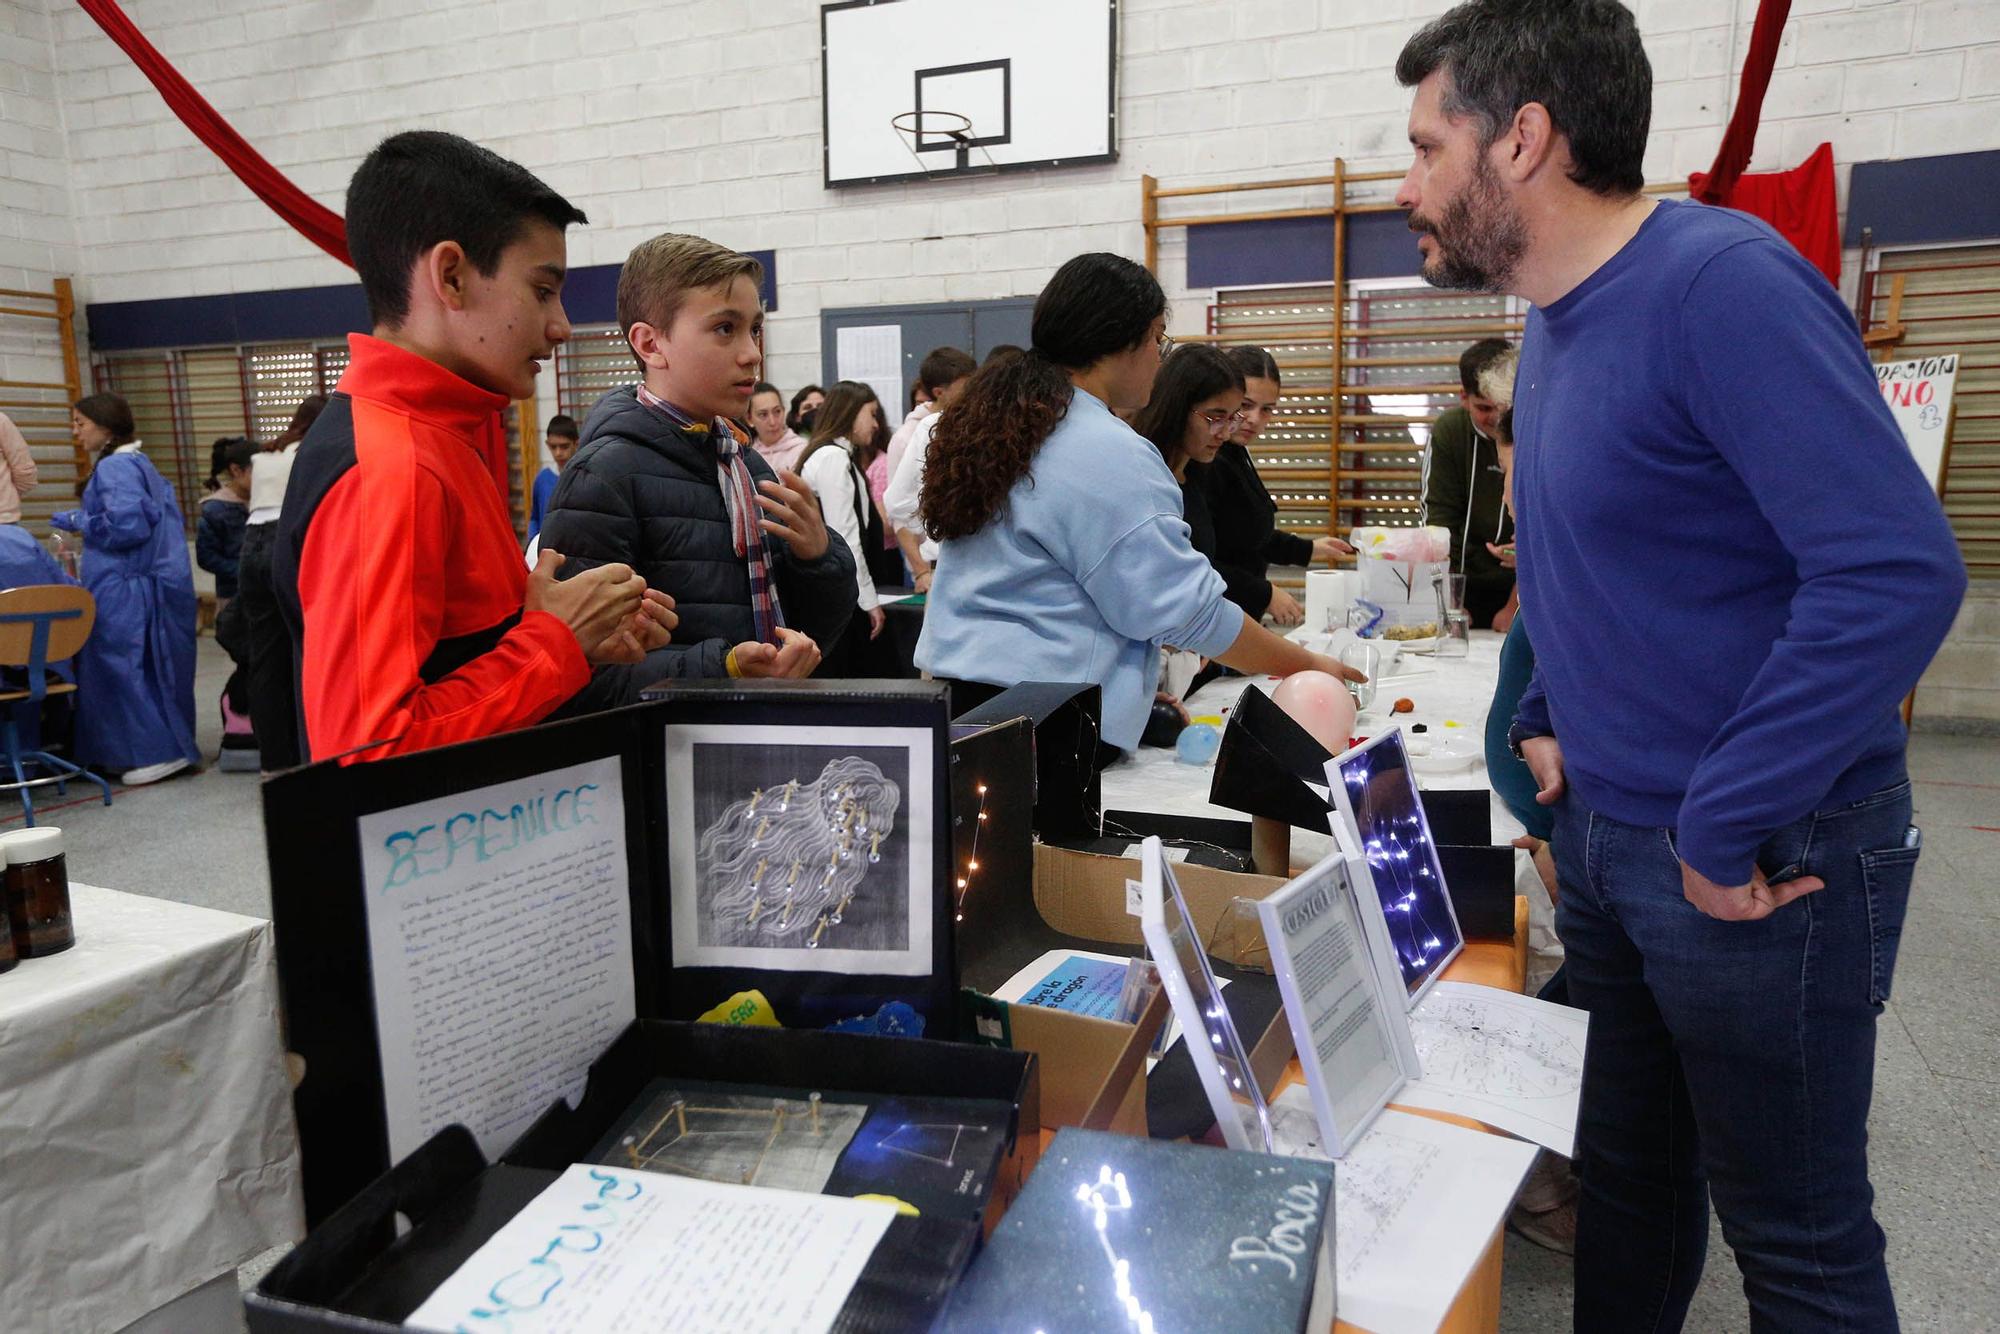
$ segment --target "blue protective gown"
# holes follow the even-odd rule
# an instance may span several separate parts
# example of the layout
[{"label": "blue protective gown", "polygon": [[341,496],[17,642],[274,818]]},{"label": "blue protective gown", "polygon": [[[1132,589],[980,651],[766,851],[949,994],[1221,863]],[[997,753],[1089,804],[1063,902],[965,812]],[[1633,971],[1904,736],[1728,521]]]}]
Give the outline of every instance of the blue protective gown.
[{"label": "blue protective gown", "polygon": [[200,756],[194,737],[194,680],[196,600],[181,513],[172,487],[142,453],[126,450],[99,461],[85,489],[82,509],[54,517],[55,525],[80,530],[86,543],[82,582],[96,600],[96,625],[76,659],[79,698],[74,750],[82,760],[118,771],[182,758],[198,764]]}]

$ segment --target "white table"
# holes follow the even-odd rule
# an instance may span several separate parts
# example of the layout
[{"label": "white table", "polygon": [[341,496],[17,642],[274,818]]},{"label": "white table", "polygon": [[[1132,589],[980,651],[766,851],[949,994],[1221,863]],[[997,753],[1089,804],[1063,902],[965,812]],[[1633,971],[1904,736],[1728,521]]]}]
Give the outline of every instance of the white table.
[{"label": "white table", "polygon": [[0,977],[0,1297],[8,1331],[114,1331],[227,1276],[246,1259],[304,1235],[296,1134],[282,1051],[271,926],[260,920],[82,885],[71,885],[77,945],[62,954],[25,961]]},{"label": "white table", "polygon": [[[1395,725],[1425,724],[1428,736],[1463,736],[1479,748],[1496,683],[1502,635],[1489,631],[1472,632],[1468,657],[1442,660],[1426,654],[1406,654],[1379,682],[1372,706],[1356,720],[1355,735],[1375,736]],[[1145,748],[1104,771],[1101,790],[1105,809],[1241,820],[1244,814],[1208,802],[1213,766],[1194,768],[1179,762],[1173,749]],[[1516,887],[1530,904],[1530,985],[1553,971],[1561,952],[1553,933],[1553,908],[1530,858],[1517,855]],[[1275,691],[1276,678],[1228,676],[1208,683],[1185,701],[1194,717],[1226,715],[1247,688]],[[1440,774],[1419,773],[1420,786],[1444,790],[1491,787],[1483,759],[1467,768]],[[1294,868],[1308,867],[1333,852],[1331,836],[1295,829],[1291,838]],[[1524,834],[1524,828],[1495,793],[1491,802],[1493,841],[1502,845]],[[1416,707],[1412,713],[1391,716],[1390,708],[1398,698],[1409,698]]]}]

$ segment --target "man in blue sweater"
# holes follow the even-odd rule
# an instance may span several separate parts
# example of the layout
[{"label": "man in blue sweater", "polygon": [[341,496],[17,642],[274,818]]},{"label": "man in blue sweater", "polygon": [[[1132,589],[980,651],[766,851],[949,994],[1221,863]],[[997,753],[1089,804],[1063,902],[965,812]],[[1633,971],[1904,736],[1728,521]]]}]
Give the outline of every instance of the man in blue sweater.
[{"label": "man in blue sweater", "polygon": [[1513,735],[1556,816],[1559,916],[1572,1000],[1592,1013],[1581,1114],[1575,1328],[1596,1331],[1678,1329],[1701,1272],[1711,1191],[1759,1330],[1887,1330],[1897,1325],[1865,1163],[1876,1020],[1887,997],[1917,849],[1898,706],[1946,634],[1966,585],[1963,564],[1939,505],[1882,403],[1852,320],[1825,279],[1765,224],[1740,214],[1641,194],[1652,76],[1633,16],[1612,0],[1470,0],[1428,25],[1405,46],[1396,73],[1415,93],[1409,128],[1416,159],[1399,192],[1434,285],[1516,294],[1531,303],[1514,407],[1521,604],[1534,623],[1538,665]]}]

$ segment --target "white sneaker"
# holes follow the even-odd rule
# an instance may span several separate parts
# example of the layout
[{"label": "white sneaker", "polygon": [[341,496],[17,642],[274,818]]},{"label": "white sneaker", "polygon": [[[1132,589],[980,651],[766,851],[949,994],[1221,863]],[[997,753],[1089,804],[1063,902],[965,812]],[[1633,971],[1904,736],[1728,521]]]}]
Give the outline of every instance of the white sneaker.
[{"label": "white sneaker", "polygon": [[189,767],[189,762],[184,757],[130,770],[122,775],[120,781],[124,786],[133,787],[150,784],[171,776]]}]

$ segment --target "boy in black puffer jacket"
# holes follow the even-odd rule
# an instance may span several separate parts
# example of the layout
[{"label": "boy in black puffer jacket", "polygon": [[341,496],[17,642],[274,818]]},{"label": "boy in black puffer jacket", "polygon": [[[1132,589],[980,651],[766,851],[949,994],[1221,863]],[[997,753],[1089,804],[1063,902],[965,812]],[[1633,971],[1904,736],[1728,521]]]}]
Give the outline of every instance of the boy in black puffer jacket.
[{"label": "boy in black puffer jacket", "polygon": [[796,473],[775,473],[731,420],[743,417],[762,368],[759,262],[697,237],[668,234],[637,246],[622,268],[617,295],[619,321],[643,373],[640,384],[604,395],[587,416],[580,449],[563,472],[543,525],[542,544],[567,556],[564,572],[612,562],[630,564],[648,583],[673,597],[680,620],[671,647],[654,651],[639,666],[600,668],[591,686],[567,711],[629,704],[645,686],[672,676],[804,677],[852,619],[856,601],[854,555],[823,523],[816,499]]}]

